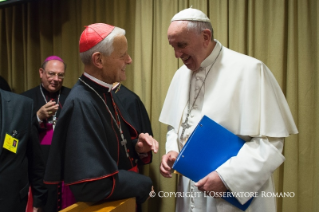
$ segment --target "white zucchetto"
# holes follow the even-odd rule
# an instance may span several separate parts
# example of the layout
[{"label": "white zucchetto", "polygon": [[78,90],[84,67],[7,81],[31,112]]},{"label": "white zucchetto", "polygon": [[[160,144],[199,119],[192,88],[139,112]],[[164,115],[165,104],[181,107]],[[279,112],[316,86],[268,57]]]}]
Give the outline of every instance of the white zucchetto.
[{"label": "white zucchetto", "polygon": [[206,22],[210,22],[210,19],[201,11],[197,9],[189,8],[187,8],[174,15],[174,16],[171,20],[171,22],[176,21],[197,21]]}]

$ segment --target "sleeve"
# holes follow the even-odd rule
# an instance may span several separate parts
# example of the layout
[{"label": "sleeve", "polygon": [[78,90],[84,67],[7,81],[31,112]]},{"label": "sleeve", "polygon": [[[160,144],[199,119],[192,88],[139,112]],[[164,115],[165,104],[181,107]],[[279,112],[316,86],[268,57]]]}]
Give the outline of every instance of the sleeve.
[{"label": "sleeve", "polygon": [[47,198],[47,190],[43,182],[44,173],[45,167],[44,162],[42,156],[40,145],[38,138],[38,132],[36,126],[36,118],[34,114],[32,116],[32,120],[30,136],[27,149],[27,155],[29,163],[28,170],[29,180],[32,191],[33,199],[33,206],[36,207],[42,207],[45,205]]},{"label": "sleeve", "polygon": [[166,141],[166,153],[170,152],[171,151],[179,152],[178,143],[178,135],[176,131],[172,126],[168,125],[168,129]]},{"label": "sleeve", "polygon": [[70,185],[70,188],[75,197],[76,201],[95,202],[105,199],[112,200],[126,199],[125,198],[135,197],[138,204],[142,203],[147,200],[151,191],[152,186],[152,182],[150,178],[140,174],[130,171],[123,170],[119,170],[118,174],[110,177],[99,180]]},{"label": "sleeve", "polygon": [[[271,176],[274,171],[283,163],[285,159],[282,153],[284,138],[264,137],[254,137],[249,141],[245,143],[241,149],[236,157],[233,157],[227,161],[216,170],[223,180],[227,185],[231,191],[236,192],[257,192]],[[243,204],[251,198],[243,196],[238,198],[239,202]]]}]

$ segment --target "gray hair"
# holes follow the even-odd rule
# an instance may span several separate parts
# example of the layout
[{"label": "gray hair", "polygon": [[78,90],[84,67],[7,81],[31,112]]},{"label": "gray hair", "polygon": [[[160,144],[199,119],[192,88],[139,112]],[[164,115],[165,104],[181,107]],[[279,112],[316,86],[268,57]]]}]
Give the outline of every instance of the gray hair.
[{"label": "gray hair", "polygon": [[102,55],[107,56],[111,55],[114,49],[113,44],[114,39],[116,36],[120,36],[125,35],[125,30],[118,27],[115,27],[111,33],[105,38],[100,42],[90,49],[84,52],[80,53],[80,57],[83,63],[87,65],[91,63],[91,59],[92,55],[96,52],[100,52]]},{"label": "gray hair", "polygon": [[203,30],[208,29],[210,30],[212,35],[211,40],[212,42],[214,39],[213,30],[212,26],[210,22],[193,21],[188,21],[188,22],[187,26],[188,30],[193,30],[199,34],[203,31]]}]

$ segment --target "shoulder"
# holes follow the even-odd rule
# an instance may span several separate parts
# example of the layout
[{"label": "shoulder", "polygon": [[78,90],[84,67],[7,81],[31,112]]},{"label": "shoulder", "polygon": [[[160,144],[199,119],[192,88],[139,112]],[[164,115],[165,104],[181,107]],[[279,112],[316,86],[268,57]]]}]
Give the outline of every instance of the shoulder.
[{"label": "shoulder", "polygon": [[36,86],[36,87],[30,89],[22,93],[21,94],[21,95],[26,96],[31,98],[39,92],[40,92],[39,87],[40,86]]},{"label": "shoulder", "polygon": [[32,106],[33,104],[33,100],[30,98],[22,95],[7,91],[2,90],[1,93],[1,94],[6,101],[14,103],[17,107],[18,105],[22,107],[28,106]]},{"label": "shoulder", "polygon": [[247,66],[254,66],[263,64],[262,61],[259,60],[253,57],[235,51],[227,48],[226,47],[222,47],[224,48],[223,53],[222,59],[221,60],[222,64],[223,62],[225,63],[238,65]]},{"label": "shoulder", "polygon": [[116,94],[121,97],[124,98],[130,98],[132,100],[140,100],[140,97],[135,93],[123,85],[121,85],[120,89]]},{"label": "shoulder", "polygon": [[67,89],[68,92],[67,93],[68,95],[65,101],[65,106],[68,104],[76,102],[79,103],[90,103],[92,99],[92,95],[89,90],[85,89],[87,88],[85,87],[78,82],[70,89],[65,87],[64,89]]},{"label": "shoulder", "polygon": [[247,55],[231,50],[225,47],[222,48],[224,48],[222,56],[220,60],[219,68],[220,67],[222,67],[223,73],[227,74],[231,74],[233,77],[238,76],[242,76],[239,78],[245,77],[249,77],[250,80],[252,78],[250,77],[255,77],[259,78],[262,72],[266,70],[267,71],[269,71],[265,64],[261,61],[257,59]]}]

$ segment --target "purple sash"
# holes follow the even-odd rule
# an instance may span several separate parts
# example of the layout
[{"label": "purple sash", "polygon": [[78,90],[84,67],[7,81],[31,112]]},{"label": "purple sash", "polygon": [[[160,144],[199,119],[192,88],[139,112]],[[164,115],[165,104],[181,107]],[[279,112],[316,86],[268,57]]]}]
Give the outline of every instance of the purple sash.
[{"label": "purple sash", "polygon": [[43,145],[51,145],[53,134],[54,130],[53,132],[53,124],[51,123],[46,123],[46,131],[41,132],[39,135],[40,144]]}]

